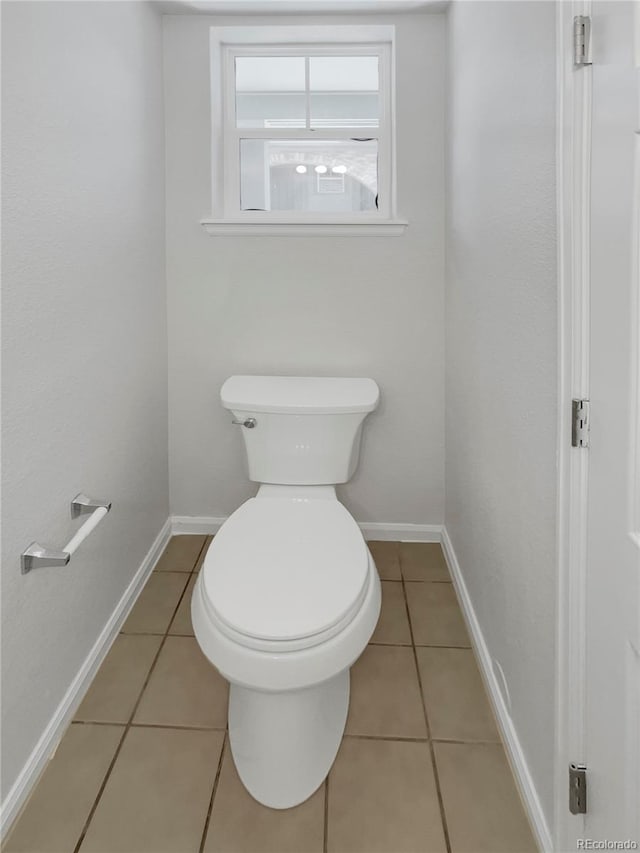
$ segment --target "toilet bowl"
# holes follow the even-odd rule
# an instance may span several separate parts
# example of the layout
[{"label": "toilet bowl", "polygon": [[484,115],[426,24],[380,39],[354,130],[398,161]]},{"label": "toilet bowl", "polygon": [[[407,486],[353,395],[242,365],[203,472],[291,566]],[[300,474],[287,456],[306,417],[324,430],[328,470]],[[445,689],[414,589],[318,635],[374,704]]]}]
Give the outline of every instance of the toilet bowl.
[{"label": "toilet bowl", "polygon": [[230,683],[229,736],[232,755],[242,782],[254,799],[276,810],[295,806],[311,796],[328,774],[343,736],[349,705],[349,669],[367,645],[379,617],[381,594],[377,569],[356,522],[338,500],[333,483],[344,482],[355,470],[363,418],[378,404],[378,388],[372,380],[308,379],[285,377],[233,377],[222,387],[221,398],[243,428],[251,478],[261,483],[256,496],[240,506],[221,527],[207,551],[192,597],[193,630],[205,655]]}]

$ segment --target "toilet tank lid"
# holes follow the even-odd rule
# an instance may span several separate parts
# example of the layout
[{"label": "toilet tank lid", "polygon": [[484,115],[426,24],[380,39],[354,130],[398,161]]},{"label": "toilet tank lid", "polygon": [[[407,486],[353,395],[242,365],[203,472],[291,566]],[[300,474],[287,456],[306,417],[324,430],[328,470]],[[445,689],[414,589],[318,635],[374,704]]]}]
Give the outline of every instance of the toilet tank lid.
[{"label": "toilet tank lid", "polygon": [[260,376],[238,375],[227,378],[220,391],[222,405],[229,410],[254,412],[320,414],[370,412],[377,407],[380,392],[376,382],[369,378],[306,377],[292,376]]}]

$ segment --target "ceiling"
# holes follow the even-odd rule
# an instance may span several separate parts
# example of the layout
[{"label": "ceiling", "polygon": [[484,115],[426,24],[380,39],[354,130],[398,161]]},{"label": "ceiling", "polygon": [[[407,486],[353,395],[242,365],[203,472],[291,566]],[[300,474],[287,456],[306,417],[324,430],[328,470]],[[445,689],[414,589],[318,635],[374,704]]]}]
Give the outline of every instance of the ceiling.
[{"label": "ceiling", "polygon": [[157,0],[156,5],[162,13],[167,14],[290,14],[355,13],[370,14],[374,13],[441,12],[448,6],[448,0]]}]

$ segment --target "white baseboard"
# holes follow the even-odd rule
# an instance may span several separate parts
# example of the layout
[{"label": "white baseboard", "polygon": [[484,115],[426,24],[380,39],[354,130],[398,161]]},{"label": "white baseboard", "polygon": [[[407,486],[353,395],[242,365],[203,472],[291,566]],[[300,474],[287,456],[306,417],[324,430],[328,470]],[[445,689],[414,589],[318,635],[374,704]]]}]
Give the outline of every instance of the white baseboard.
[{"label": "white baseboard", "polygon": [[68,725],[71,721],[87,690],[150,574],[163,551],[171,535],[171,522],[167,519],[99,636],[56,710],[15,782],[2,803],[0,823],[0,837],[4,837],[22,808]]},{"label": "white baseboard", "polygon": [[434,543],[441,541],[442,525],[389,523],[357,522],[366,540],[395,541]]},{"label": "white baseboard", "polygon": [[[442,525],[360,522],[358,523],[366,540],[430,542],[441,542]],[[222,517],[209,517],[171,516],[172,534],[215,534],[226,519]]]},{"label": "white baseboard", "polygon": [[176,516],[172,516],[170,520],[171,524],[172,535],[189,534],[211,535],[216,533],[227,518],[225,517]]},{"label": "white baseboard", "polygon": [[518,735],[504,699],[492,665],[492,660],[463,577],[451,540],[445,526],[442,530],[442,545],[445,556],[461,606],[479,664],[484,683],[492,705],[510,764],[520,790],[521,796],[540,849],[545,852],[553,850],[552,838]]}]

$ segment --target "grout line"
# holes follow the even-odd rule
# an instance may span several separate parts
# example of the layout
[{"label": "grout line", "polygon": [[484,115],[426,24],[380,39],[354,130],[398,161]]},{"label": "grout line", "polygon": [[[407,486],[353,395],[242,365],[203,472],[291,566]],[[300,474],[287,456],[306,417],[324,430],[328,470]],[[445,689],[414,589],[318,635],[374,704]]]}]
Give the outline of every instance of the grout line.
[{"label": "grout line", "polygon": [[[223,727],[205,726],[194,726],[159,723],[144,723],[132,722],[129,727],[135,728],[171,729],[190,731],[211,731],[228,732],[228,726]],[[342,738],[389,741],[426,743],[430,738],[409,737],[390,735],[372,735],[352,733],[345,733]],[[126,728],[128,724],[124,722],[117,722],[86,720],[72,721],[72,725],[88,725],[109,726],[119,728]],[[434,742],[459,743],[499,743],[499,741],[465,740],[442,738],[433,738]]]},{"label": "grout line", "polygon": [[[395,642],[381,641],[369,641],[368,645],[391,647],[410,648],[414,645],[418,648],[453,649],[456,650],[473,650],[472,646],[468,645],[458,645],[427,643]],[[150,636],[164,638],[166,633],[152,632],[138,632],[132,633],[121,631],[120,635],[131,637],[138,636]],[[169,632],[167,637],[195,638],[194,633],[179,633]],[[175,613],[172,617],[172,622],[174,617]]]},{"label": "grout line", "polygon": [[451,738],[439,737],[433,739],[433,743],[455,744],[471,746],[472,745],[486,745],[499,746],[503,747],[503,744],[501,740],[495,740],[481,739],[467,740],[456,738]]},{"label": "grout line", "polygon": [[153,670],[166,640],[166,634],[158,649],[133,709],[125,726],[123,735],[121,739],[101,785],[97,793],[96,798],[86,820],[73,853],[78,853],[88,830],[91,822],[96,811],[113,769],[121,751],[125,739],[130,730],[133,717],[136,712]]},{"label": "grout line", "polygon": [[[167,729],[185,731],[209,731],[227,732],[229,727],[202,726],[159,723],[144,723],[132,722],[129,728],[140,728]],[[429,738],[410,737],[391,735],[372,735],[352,733],[344,733],[343,738],[400,742],[409,742],[424,743],[428,742]],[[470,745],[480,744],[495,745],[502,745],[501,740],[481,739],[470,739],[439,737],[432,737],[431,740],[435,743],[446,743]],[[94,726],[103,726],[126,729],[128,723],[120,721],[88,720],[74,720],[70,725],[77,726],[89,725]]]},{"label": "grout line", "polygon": [[102,783],[97,793],[96,798],[88,815],[73,853],[78,853],[88,830],[110,777],[114,766],[118,758],[125,740],[133,724],[133,720],[161,653],[167,640],[169,630],[179,608],[188,586],[187,580],[169,621],[161,642],[154,658],[124,729],[124,732],[120,740]]},{"label": "grout line", "polygon": [[135,728],[171,729],[189,731],[211,731],[226,732],[228,728],[217,726],[209,726],[187,725],[174,724],[154,723],[142,723],[132,722],[130,727]]},{"label": "grout line", "polygon": [[436,579],[430,580],[414,579],[396,578],[398,577],[390,578],[386,578],[380,577],[381,583],[402,583],[403,581],[406,583],[415,583],[424,584],[428,583],[437,584],[452,584],[452,580],[440,580]]},{"label": "grout line", "polygon": [[199,849],[199,853],[203,853],[210,824],[213,807],[221,773],[222,765],[228,738],[227,734],[224,734],[220,756],[213,784],[212,791]]},{"label": "grout line", "polygon": [[[200,726],[159,723],[142,723],[132,722],[130,728],[137,728],[170,729],[189,731],[209,731],[228,732],[228,727]],[[372,735],[352,733],[344,733],[343,738],[390,741],[426,743],[429,737],[411,737],[391,735]],[[502,745],[502,741],[497,739],[477,739],[449,738],[440,736],[430,738],[435,743],[447,743],[473,745],[478,744]],[[78,726],[103,726],[125,729],[128,723],[123,722],[96,720],[75,720],[69,725]]]},{"label": "grout line", "polygon": [[[368,645],[405,648],[411,648],[413,644],[418,648],[450,649],[457,650],[474,650],[471,646],[452,645],[448,644],[422,643],[400,642],[378,641],[369,641]],[[120,632],[121,635],[132,637],[135,636],[150,636],[164,638],[166,633],[141,632],[131,633]],[[183,633],[169,632],[167,637],[195,638],[194,633]]]},{"label": "grout line", "polygon": [[113,768],[120,753],[125,738],[128,731],[128,726],[124,726],[122,735],[119,741],[112,759],[108,767],[105,775],[96,795],[96,798],[92,806],[81,831],[79,838],[74,849],[74,853],[78,853],[83,842],[96,809],[103,792],[110,777]]},{"label": "grout line", "polygon": [[408,603],[405,582],[403,578],[403,591],[408,622],[411,635],[414,663],[416,670],[420,694],[429,743],[429,748],[440,812],[441,820],[447,853],[451,853],[451,843],[447,824],[443,798],[435,757],[435,753],[433,743],[431,739],[431,732],[422,682],[417,656],[412,623]]},{"label": "grout line", "polygon": [[118,635],[129,636],[152,636],[164,638],[166,632],[134,632],[121,630]]},{"label": "grout line", "polygon": [[328,810],[329,781],[329,774],[325,777],[324,790],[324,823],[323,846],[323,853],[327,853],[328,849],[328,823],[329,819]]},{"label": "grout line", "polygon": [[369,641],[368,646],[372,645],[405,648],[410,648],[414,646],[418,648],[449,649],[469,651],[467,650],[472,650],[472,646],[459,646],[439,644],[415,643],[396,643],[377,641]]},{"label": "grout line", "polygon": [[[163,572],[159,574],[165,575],[172,574],[179,575],[185,578],[183,589],[179,597],[178,603],[171,614],[168,626],[164,631],[131,631],[121,630],[118,634],[129,636],[153,636],[166,638],[185,593],[191,577],[191,573],[181,572]],[[154,572],[149,575],[149,580],[154,573]],[[140,594],[145,590],[146,585]]]},{"label": "grout line", "polygon": [[365,740],[388,741],[399,742],[422,743],[428,742],[429,738],[425,737],[420,738],[414,737],[409,737],[385,735],[365,735],[361,734],[345,733],[342,738],[361,739]]},{"label": "grout line", "polygon": [[198,553],[198,554],[191,570],[191,574],[196,573],[202,556],[204,552],[208,547],[210,543],[210,536],[206,535],[202,546]]}]

